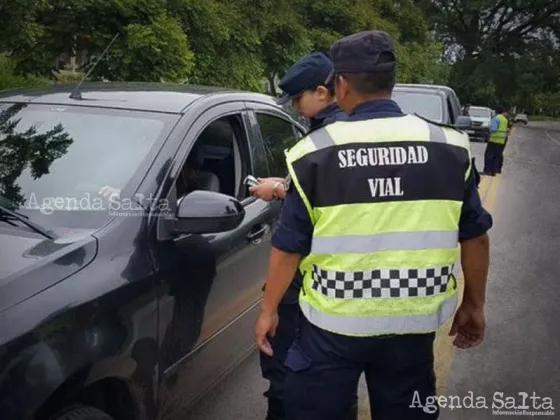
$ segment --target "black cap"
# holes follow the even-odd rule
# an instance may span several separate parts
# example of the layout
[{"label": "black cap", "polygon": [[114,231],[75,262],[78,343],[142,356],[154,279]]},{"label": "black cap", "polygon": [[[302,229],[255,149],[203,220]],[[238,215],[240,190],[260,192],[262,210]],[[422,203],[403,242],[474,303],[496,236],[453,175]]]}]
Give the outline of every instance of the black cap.
[{"label": "black cap", "polygon": [[278,100],[278,104],[282,105],[295,98],[307,90],[314,89],[319,86],[325,84],[325,80],[327,79],[333,68],[331,60],[324,54],[319,52],[315,52],[301,59],[293,65],[289,69],[279,83],[279,87],[285,94]]},{"label": "black cap", "polygon": [[[374,30],[370,31],[364,31],[348,36],[337,41],[331,46],[330,53],[333,63],[333,70],[332,74],[349,73],[372,73],[379,72],[394,71],[396,67],[396,55],[392,39],[388,33],[381,31]],[[379,63],[379,58],[384,54],[389,54],[393,57],[393,61],[387,62]]]}]

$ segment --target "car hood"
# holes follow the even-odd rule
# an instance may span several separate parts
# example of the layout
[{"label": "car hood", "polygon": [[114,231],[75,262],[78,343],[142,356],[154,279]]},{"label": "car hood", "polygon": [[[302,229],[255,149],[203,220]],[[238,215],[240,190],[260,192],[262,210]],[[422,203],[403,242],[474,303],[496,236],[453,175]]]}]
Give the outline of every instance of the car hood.
[{"label": "car hood", "polygon": [[92,231],[88,230],[74,230],[64,229],[52,230],[59,238],[52,240],[29,230],[1,225],[0,230],[0,312],[1,312],[44,290],[76,272],[86,266],[95,256],[97,248],[96,239],[91,235]]}]

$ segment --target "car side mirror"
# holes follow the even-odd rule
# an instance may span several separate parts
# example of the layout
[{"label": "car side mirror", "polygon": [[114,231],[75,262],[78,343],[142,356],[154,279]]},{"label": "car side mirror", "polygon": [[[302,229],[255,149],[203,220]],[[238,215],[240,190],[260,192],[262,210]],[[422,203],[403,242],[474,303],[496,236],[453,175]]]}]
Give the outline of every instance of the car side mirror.
[{"label": "car side mirror", "polygon": [[462,116],[458,116],[455,125],[455,127],[461,130],[465,130],[469,128],[471,125],[471,119],[469,116],[465,116],[461,115]]},{"label": "car side mirror", "polygon": [[204,234],[226,232],[236,228],[243,222],[245,215],[245,210],[239,201],[232,197],[221,193],[199,190],[190,193],[179,200],[173,231],[177,234]]}]

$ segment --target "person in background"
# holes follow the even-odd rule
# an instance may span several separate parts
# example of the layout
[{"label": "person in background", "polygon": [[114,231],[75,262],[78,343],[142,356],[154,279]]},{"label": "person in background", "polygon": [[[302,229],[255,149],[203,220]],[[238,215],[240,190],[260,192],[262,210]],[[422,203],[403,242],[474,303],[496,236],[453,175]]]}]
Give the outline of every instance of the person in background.
[{"label": "person in background", "polygon": [[[331,60],[324,54],[316,52],[303,58],[294,64],[280,81],[279,86],[284,92],[284,96],[279,99],[278,103],[282,105],[291,101],[294,108],[299,114],[309,120],[311,132],[337,120],[344,119],[345,115],[336,104],[333,83],[326,84],[325,82],[333,68]],[[276,334],[271,340],[271,344],[274,350],[273,356],[260,353],[260,360],[262,376],[270,382],[269,388],[265,393],[268,403],[267,420],[282,420],[286,418],[283,399],[286,370],[284,363],[287,353],[296,336],[300,317],[298,298],[301,286],[301,273],[297,270],[290,286],[281,300],[278,311],[280,321]],[[284,198],[289,185],[289,180],[285,178],[262,178],[258,186],[249,188],[254,196],[267,201]],[[357,420],[358,399],[356,390],[353,395],[347,417],[341,420]]]},{"label": "person in background", "polygon": [[485,154],[485,158],[483,175],[494,176],[501,173],[503,162],[503,154],[508,133],[509,126],[507,117],[506,117],[504,108],[499,105],[496,109],[496,116],[491,120],[490,131],[491,134],[486,147]]}]

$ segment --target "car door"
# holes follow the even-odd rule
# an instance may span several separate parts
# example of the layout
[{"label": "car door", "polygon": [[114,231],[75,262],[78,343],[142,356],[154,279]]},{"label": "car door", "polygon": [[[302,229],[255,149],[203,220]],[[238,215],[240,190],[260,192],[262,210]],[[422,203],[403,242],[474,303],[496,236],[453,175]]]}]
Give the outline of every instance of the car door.
[{"label": "car door", "polygon": [[[189,405],[253,348],[253,330],[266,273],[270,248],[271,229],[270,204],[251,197],[242,182],[245,176],[253,171],[250,144],[252,132],[244,115],[244,103],[237,102],[214,107],[201,115],[189,129],[177,158],[176,177],[196,142],[208,139],[208,143],[202,143],[209,162],[205,169],[214,171],[221,176],[219,185],[228,184],[231,178],[235,179],[235,193],[245,209],[245,219],[237,229],[216,234],[184,235],[168,240],[163,237],[159,254],[163,266],[159,305],[160,363],[159,418],[185,418]],[[205,130],[225,119],[231,123],[231,134],[236,145],[229,153],[224,151],[226,147],[216,135],[204,136]],[[172,189],[168,195],[171,204],[176,199]],[[234,169],[228,176],[227,168]]]}]

